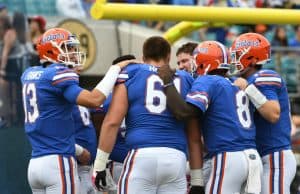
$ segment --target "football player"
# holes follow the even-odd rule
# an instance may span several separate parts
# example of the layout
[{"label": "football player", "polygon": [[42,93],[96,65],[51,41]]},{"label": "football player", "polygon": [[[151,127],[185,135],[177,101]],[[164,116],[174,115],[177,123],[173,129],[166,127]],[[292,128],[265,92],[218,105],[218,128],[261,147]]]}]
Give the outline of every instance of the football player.
[{"label": "football player", "polygon": [[192,63],[193,56],[193,52],[194,50],[198,45],[198,44],[193,42],[189,42],[185,44],[184,44],[179,48],[178,49],[176,53],[178,69],[187,71],[188,72],[193,73],[194,71],[194,67]]},{"label": "football player", "polygon": [[[208,153],[211,163],[212,168],[209,180],[205,188],[205,193],[224,193],[228,194],[239,193],[243,190],[243,185],[246,185],[246,191],[249,193],[260,193],[260,185],[261,161],[255,145],[255,128],[252,115],[253,107],[249,106],[249,100],[244,91],[241,90],[225,77],[230,67],[229,62],[228,52],[224,45],[216,41],[204,41],[198,45],[194,52],[194,56],[198,77],[194,82],[184,101],[178,94],[172,83],[172,73],[169,67],[161,68],[159,73],[165,84],[169,85],[165,90],[168,106],[179,120],[184,120],[197,117],[201,125],[201,130]],[[204,193],[204,184],[201,166],[192,159],[200,157],[199,153],[190,151],[191,179],[191,194]],[[188,140],[195,142],[194,136]],[[199,129],[193,133],[200,133]]]},{"label": "football player", "polygon": [[[157,69],[169,63],[171,47],[167,41],[161,37],[156,36],[148,38],[144,43],[143,48],[143,64],[131,65],[124,69],[119,76],[118,83],[114,90],[111,104],[102,126],[100,140],[94,165],[95,179],[95,183],[101,190],[103,187],[106,174],[105,167],[113,147],[119,128],[124,117],[126,116],[126,135],[125,140],[130,150],[125,160],[121,176],[118,185],[118,193],[161,194],[167,193],[178,194],[185,194],[187,189],[185,173],[186,167],[186,142],[184,128],[184,123],[176,120],[166,106],[166,97],[162,90],[165,86],[157,74]],[[184,71],[178,71],[174,77],[174,81],[182,96],[185,96],[193,80],[190,74]]]},{"label": "football player", "polygon": [[91,107],[96,107],[102,104],[111,91],[122,67],[128,64],[130,61],[124,62],[111,67],[101,82],[91,91],[86,90],[78,86],[78,76],[72,68],[83,64],[85,60],[85,54],[79,50],[80,44],[79,40],[67,30],[60,28],[52,28],[45,32],[40,39],[37,48],[42,66],[31,67],[26,70],[21,77],[23,100],[25,116],[25,131],[28,137],[32,147],[32,156],[29,163],[28,170],[28,180],[33,193],[78,193],[78,179],[76,163],[74,159],[75,155],[75,130],[72,115],[72,110],[75,104]]},{"label": "football player", "polygon": [[262,194],[276,193],[277,194],[290,194],[290,186],[296,172],[296,163],[294,155],[291,149],[291,141],[290,137],[291,131],[290,104],[286,84],[279,74],[272,70],[262,69],[263,65],[269,61],[271,56],[271,49],[269,41],[262,35],[255,33],[246,33],[237,37],[233,43],[231,49],[232,63],[236,65],[236,69],[241,77],[247,79],[248,85],[245,89],[246,94],[254,105],[256,109],[254,120],[257,129],[256,140],[257,148],[263,160],[263,175]]},{"label": "football player", "polygon": [[[112,175],[114,182],[117,183],[120,177],[122,168],[123,167],[123,163],[129,150],[128,146],[126,144],[125,139],[126,129],[125,120],[123,120],[121,125],[118,131],[117,138],[113,149],[111,153],[109,158],[111,161],[109,167],[111,168],[110,171]],[[93,121],[97,127],[97,131],[100,132],[104,117],[108,111],[108,109],[112,99],[112,95],[110,95],[100,107],[94,110],[93,114]],[[122,61],[126,60],[135,59],[135,56],[131,55],[124,55],[115,59],[112,63],[112,65],[114,65]],[[115,191],[110,190],[110,194],[111,193]]]}]

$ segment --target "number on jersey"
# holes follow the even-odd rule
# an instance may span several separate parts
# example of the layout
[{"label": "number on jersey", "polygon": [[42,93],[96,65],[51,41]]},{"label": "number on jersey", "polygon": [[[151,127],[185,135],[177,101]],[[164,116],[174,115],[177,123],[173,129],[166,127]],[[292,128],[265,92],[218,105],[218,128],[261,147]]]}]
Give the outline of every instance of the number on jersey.
[{"label": "number on jersey", "polygon": [[[147,82],[146,94],[145,101],[145,105],[147,110],[152,113],[159,114],[166,110],[166,96],[162,90],[161,89],[162,84],[163,86],[163,81],[160,79],[158,75],[156,75],[152,74],[152,75],[148,77]],[[179,91],[180,93],[180,77],[179,79],[178,77],[174,79],[173,82],[178,92]]]},{"label": "number on jersey", "polygon": [[252,124],[250,111],[249,108],[249,100],[244,91],[238,91],[236,95],[237,112],[239,120],[241,124],[244,128],[249,128],[251,125]]},{"label": "number on jersey", "polygon": [[90,124],[90,114],[88,109],[84,107],[80,106],[78,106],[81,118],[84,125],[87,126]]},{"label": "number on jersey", "polygon": [[[23,103],[25,115],[25,122],[34,123],[38,117],[39,116],[39,112],[37,104],[37,101],[36,88],[34,83],[27,83],[29,84],[24,84],[23,89],[22,87]],[[27,102],[29,102],[29,106],[27,106]]]}]

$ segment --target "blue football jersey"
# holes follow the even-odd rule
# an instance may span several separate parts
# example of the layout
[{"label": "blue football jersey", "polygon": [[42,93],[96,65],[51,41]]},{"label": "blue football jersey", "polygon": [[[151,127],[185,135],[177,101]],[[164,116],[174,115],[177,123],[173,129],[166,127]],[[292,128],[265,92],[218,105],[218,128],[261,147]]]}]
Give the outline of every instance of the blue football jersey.
[{"label": "blue football jersey", "polygon": [[[127,89],[129,106],[126,117],[126,142],[130,149],[149,147],[168,147],[177,149],[186,152],[186,138],[184,130],[184,123],[177,120],[167,108],[166,97],[163,91],[163,83],[157,74],[157,68],[147,64],[136,64],[128,66],[120,73],[118,81],[120,83],[124,83]],[[193,79],[190,74],[184,71],[177,71],[176,75],[173,81],[183,98],[186,95],[191,86]]]},{"label": "blue football jersey", "polygon": [[265,95],[268,100],[275,100],[279,102],[281,111],[279,121],[273,124],[264,119],[258,112],[255,112],[254,121],[256,126],[257,132],[256,138],[257,148],[259,152],[262,156],[266,155],[270,153],[285,149],[291,149],[290,141],[291,126],[290,111],[290,106],[287,88],[285,83],[278,73],[274,71],[270,70],[260,70],[247,79],[249,84],[253,84]]},{"label": "blue football jersey", "polygon": [[32,147],[32,157],[36,157],[44,155],[57,154],[69,156],[75,154],[75,137],[74,122],[72,116],[72,110],[78,96],[82,89],[79,85],[78,75],[72,70],[60,64],[52,64],[45,68],[41,66],[33,67],[28,68],[22,75],[21,79],[22,83],[22,90],[25,115],[25,131],[28,137]]},{"label": "blue football jersey", "polygon": [[202,125],[202,132],[207,150],[210,157],[219,153],[233,151],[238,151],[250,148],[255,148],[255,126],[253,120],[253,107],[249,102],[249,100],[244,91],[240,90],[228,79],[217,75],[207,75],[203,76],[199,76],[194,82],[191,89],[186,97],[186,101],[201,109],[204,114]]},{"label": "blue football jersey", "polygon": [[73,107],[73,110],[72,115],[74,120],[75,126],[75,140],[77,144],[83,147],[89,151],[91,155],[90,165],[93,162],[96,156],[97,146],[97,141],[96,132],[92,122],[90,118],[90,113],[88,108],[81,106],[77,105]]}]

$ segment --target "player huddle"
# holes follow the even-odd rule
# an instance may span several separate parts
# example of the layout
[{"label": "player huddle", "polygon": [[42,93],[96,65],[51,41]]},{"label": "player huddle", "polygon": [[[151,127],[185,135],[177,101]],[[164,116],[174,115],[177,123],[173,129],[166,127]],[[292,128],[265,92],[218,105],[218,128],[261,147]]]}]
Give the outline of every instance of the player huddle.
[{"label": "player huddle", "polygon": [[[256,33],[246,33],[239,36],[229,49],[217,41],[204,41],[196,46],[190,59],[184,61],[188,64],[179,68],[184,70],[174,70],[169,67],[171,50],[170,44],[164,38],[156,36],[148,38],[143,45],[143,58],[141,63],[132,56],[121,57],[114,61],[104,77],[91,92],[79,86],[79,71],[85,60],[85,54],[79,50],[80,43],[77,38],[65,29],[53,28],[44,33],[37,46],[42,65],[28,68],[22,75],[24,109],[25,113],[25,131],[32,146],[32,156],[28,168],[28,180],[33,193],[58,194],[93,193],[117,190],[117,194],[232,194],[237,193],[290,194],[290,185],[296,173],[296,160],[291,150],[290,139],[291,122],[290,115],[290,107],[286,84],[279,74],[271,70],[263,69],[263,65],[269,61],[271,52],[270,44],[266,38]],[[93,115],[102,115],[101,119],[95,119],[95,126],[100,126],[101,130],[98,140],[98,149],[95,130],[91,122],[89,110],[83,107],[93,108]],[[186,171],[187,160],[190,166],[190,186],[187,186]],[[116,168],[123,169],[118,174]]]}]

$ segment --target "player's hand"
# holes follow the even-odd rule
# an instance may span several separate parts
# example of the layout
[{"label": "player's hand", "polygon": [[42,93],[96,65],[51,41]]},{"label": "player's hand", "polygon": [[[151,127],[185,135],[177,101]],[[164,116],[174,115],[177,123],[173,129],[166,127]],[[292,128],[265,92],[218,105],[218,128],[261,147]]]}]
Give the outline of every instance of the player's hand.
[{"label": "player's hand", "polygon": [[110,166],[113,163],[109,162],[106,169],[102,171],[94,171],[92,177],[92,181],[97,190],[101,192],[105,192],[110,191],[117,190],[117,187],[114,181],[110,172]]},{"label": "player's hand", "polygon": [[205,194],[205,188],[202,186],[192,186],[189,192],[189,194]]},{"label": "player's hand", "polygon": [[129,60],[125,60],[120,62],[114,65],[118,65],[121,69],[125,67],[130,64],[143,63],[143,62],[136,59],[133,59]]},{"label": "player's hand", "polygon": [[84,149],[82,153],[78,156],[76,156],[77,160],[81,163],[80,164],[84,165],[88,165],[91,159],[91,155],[89,151],[86,149]]},{"label": "player's hand", "polygon": [[235,85],[241,89],[241,90],[245,90],[248,85],[248,83],[246,79],[240,77],[238,78],[234,81],[234,85]]},{"label": "player's hand", "polygon": [[161,65],[163,66],[159,67],[158,72],[159,77],[162,79],[164,84],[167,84],[171,82],[172,81],[176,70],[174,69],[170,69],[172,68],[168,65]]}]

